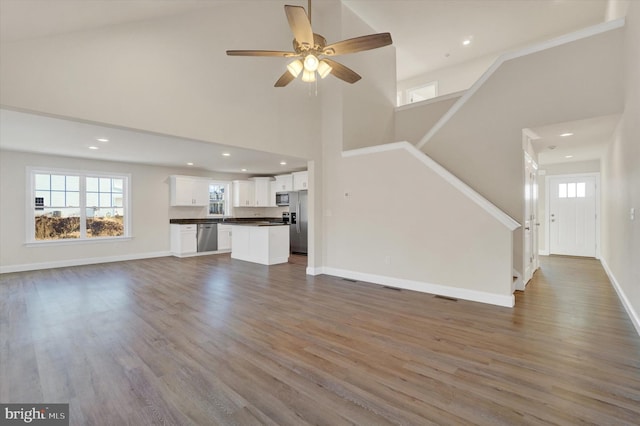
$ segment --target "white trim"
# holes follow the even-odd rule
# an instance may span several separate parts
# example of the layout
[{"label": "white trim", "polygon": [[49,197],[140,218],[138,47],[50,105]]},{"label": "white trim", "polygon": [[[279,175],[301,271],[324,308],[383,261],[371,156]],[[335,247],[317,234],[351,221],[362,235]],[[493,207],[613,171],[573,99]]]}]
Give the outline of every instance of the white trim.
[{"label": "white trim", "polygon": [[309,275],[314,276],[323,274],[323,267],[309,267],[309,265],[306,269],[306,274]]},{"label": "white trim", "polygon": [[427,133],[419,142],[416,146],[419,150],[445,125],[494,73],[504,62],[510,60],[553,48],[579,40],[624,27],[625,23],[625,18],[618,19],[599,24],[555,38],[550,40],[535,44],[519,50],[502,54],[489,68],[440,119]]},{"label": "white trim", "polygon": [[525,285],[526,285],[523,281],[522,274],[516,270],[512,268],[512,275],[516,278],[512,286],[514,291],[516,290],[523,291],[525,290]]},{"label": "white trim", "polygon": [[540,249],[538,252],[539,255],[544,256],[548,256],[550,255],[548,247],[544,249]]},{"label": "white trim", "polygon": [[595,242],[596,246],[595,251],[595,259],[601,259],[601,192],[600,172],[588,172],[586,173],[565,174],[549,175],[545,174],[545,216],[546,250],[546,255],[550,255],[550,221],[549,217],[550,213],[550,179],[557,178],[590,177],[594,177],[596,186],[595,190],[596,204],[595,208],[596,212],[596,219],[595,224],[596,228],[595,233]]},{"label": "white trim", "polygon": [[77,266],[105,263],[144,259],[170,256],[172,254],[168,251],[164,252],[154,252],[124,255],[90,258],[65,260],[46,262],[27,264],[23,264],[7,266],[0,266],[0,274],[8,273],[57,268]]},{"label": "white trim", "polygon": [[170,252],[170,255],[176,257],[180,258],[184,258],[202,256],[221,254],[227,253],[231,253],[231,249],[223,249],[221,250],[202,252],[184,253]]},{"label": "white trim", "polygon": [[503,295],[436,284],[379,275],[358,272],[329,267],[315,268],[316,274],[323,274],[365,282],[426,293],[461,299],[511,308],[515,305],[515,297],[512,295]]},{"label": "white trim", "polygon": [[515,230],[521,226],[520,224],[481,195],[474,190],[437,163],[427,155],[408,142],[403,141],[392,143],[345,151],[341,155],[346,158],[403,149],[408,152],[471,200],[487,212],[511,231]]},{"label": "white trim", "polygon": [[615,290],[627,313],[638,334],[640,335],[640,316],[634,309],[608,265],[604,258],[601,258],[600,261]]}]

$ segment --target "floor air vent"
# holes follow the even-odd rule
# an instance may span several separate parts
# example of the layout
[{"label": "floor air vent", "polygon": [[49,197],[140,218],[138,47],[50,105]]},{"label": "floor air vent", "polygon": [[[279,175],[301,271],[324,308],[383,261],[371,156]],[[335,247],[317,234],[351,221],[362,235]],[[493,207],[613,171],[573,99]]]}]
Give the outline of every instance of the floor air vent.
[{"label": "floor air vent", "polygon": [[458,299],[451,297],[444,296],[440,295],[436,295],[433,297],[437,298],[452,301],[457,302],[458,300]]},{"label": "floor air vent", "polygon": [[353,282],[351,283],[355,283],[358,281],[356,280],[345,278],[343,278],[344,281]]},{"label": "floor air vent", "polygon": [[397,291],[401,291],[403,289],[399,288],[386,286],[381,286],[385,289],[393,290]]}]

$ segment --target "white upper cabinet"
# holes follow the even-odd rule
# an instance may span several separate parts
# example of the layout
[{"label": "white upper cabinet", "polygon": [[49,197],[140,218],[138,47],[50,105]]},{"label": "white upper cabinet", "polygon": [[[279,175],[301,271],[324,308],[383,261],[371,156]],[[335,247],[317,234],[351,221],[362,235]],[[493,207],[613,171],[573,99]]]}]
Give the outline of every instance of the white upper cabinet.
[{"label": "white upper cabinet", "polygon": [[185,176],[170,176],[170,206],[207,206],[209,203],[209,183],[207,179]]},{"label": "white upper cabinet", "polygon": [[250,179],[253,181],[255,190],[255,207],[271,207],[275,206],[275,199],[271,200],[271,181],[274,179],[270,177],[258,177]]},{"label": "white upper cabinet", "polygon": [[237,180],[233,182],[233,207],[255,207],[255,186],[253,181],[243,180]]},{"label": "white upper cabinet", "polygon": [[296,172],[292,173],[293,183],[293,189],[294,191],[303,190],[307,190],[308,188],[308,171],[303,171],[299,172]]},{"label": "white upper cabinet", "polygon": [[275,182],[273,182],[273,187],[274,185],[275,192],[286,192],[293,191],[293,177],[290,173],[286,175],[281,175],[275,176]]}]

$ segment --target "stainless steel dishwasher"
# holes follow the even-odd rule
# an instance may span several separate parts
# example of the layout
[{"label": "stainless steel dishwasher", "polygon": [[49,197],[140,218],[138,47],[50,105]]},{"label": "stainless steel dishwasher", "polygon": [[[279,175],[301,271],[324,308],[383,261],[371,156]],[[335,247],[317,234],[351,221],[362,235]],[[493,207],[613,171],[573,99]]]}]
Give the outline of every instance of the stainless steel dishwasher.
[{"label": "stainless steel dishwasher", "polygon": [[217,224],[213,223],[214,224],[197,224],[197,252],[201,252],[216,251],[218,246],[217,229]]}]

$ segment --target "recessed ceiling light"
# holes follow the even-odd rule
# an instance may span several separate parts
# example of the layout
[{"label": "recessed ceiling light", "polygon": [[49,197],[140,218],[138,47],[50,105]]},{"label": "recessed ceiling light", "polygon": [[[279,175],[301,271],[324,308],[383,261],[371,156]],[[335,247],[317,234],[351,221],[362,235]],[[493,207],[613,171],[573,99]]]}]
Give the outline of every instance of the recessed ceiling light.
[{"label": "recessed ceiling light", "polygon": [[471,39],[466,39],[462,41],[462,45],[465,46],[467,46],[471,44]]},{"label": "recessed ceiling light", "polygon": [[247,170],[248,169],[244,168],[240,170],[243,172],[246,172]]},{"label": "recessed ceiling light", "polygon": [[574,135],[574,133],[568,132],[566,133],[564,133],[559,136],[563,137],[566,137]]},{"label": "recessed ceiling light", "polygon": [[222,156],[228,157],[232,155],[231,154],[227,152],[223,153],[222,152]]},{"label": "recessed ceiling light", "polygon": [[100,142],[109,142],[109,139],[105,138],[97,138],[96,140]]},{"label": "recessed ceiling light", "polygon": [[565,158],[570,159],[568,158],[573,158],[573,155],[565,155]]},{"label": "recessed ceiling light", "polygon": [[195,164],[192,162],[188,162],[187,164],[188,166],[192,166]]},{"label": "recessed ceiling light", "polygon": [[287,164],[286,161],[282,161],[281,160],[280,165],[286,165]]},{"label": "recessed ceiling light", "polygon": [[100,148],[96,146],[89,146],[88,148],[92,150],[97,150]]}]

